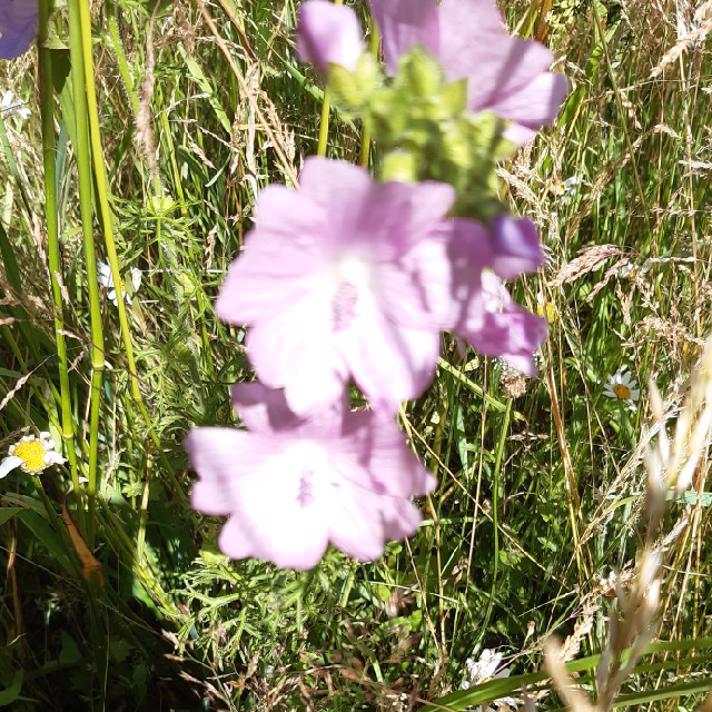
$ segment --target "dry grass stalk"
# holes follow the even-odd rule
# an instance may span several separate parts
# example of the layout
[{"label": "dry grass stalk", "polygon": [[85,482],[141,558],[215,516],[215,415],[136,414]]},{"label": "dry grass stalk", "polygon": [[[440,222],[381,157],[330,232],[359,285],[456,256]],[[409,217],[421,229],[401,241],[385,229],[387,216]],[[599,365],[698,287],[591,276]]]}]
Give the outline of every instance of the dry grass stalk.
[{"label": "dry grass stalk", "polygon": [[[639,554],[634,577],[627,591],[620,577],[616,580],[616,597],[610,609],[608,639],[596,672],[598,698],[594,705],[575,684],[564,665],[564,648],[558,640],[550,637],[544,648],[546,668],[560,697],[572,712],[609,712],[623,684],[630,675],[656,633],[663,571],[662,562],[666,539],[660,531],[666,507],[667,490],[671,487],[677,495],[689,488],[696,470],[707,454],[712,423],[712,339],[710,339],[692,377],[689,392],[681,410],[672,441],[668,438],[665,428],[665,416],[662,398],[654,383],[650,383],[650,404],[658,437],[654,444],[647,447],[643,458],[647,473],[647,486],[643,515],[645,523],[645,539]],[[708,699],[702,709],[708,709],[712,702]],[[643,432],[643,440],[648,440],[648,434]]]}]

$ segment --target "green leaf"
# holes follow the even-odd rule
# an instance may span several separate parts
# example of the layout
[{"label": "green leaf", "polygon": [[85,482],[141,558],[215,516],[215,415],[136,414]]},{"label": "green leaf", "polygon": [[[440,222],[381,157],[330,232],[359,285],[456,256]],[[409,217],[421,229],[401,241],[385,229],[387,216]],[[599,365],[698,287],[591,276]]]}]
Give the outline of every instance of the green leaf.
[{"label": "green leaf", "polygon": [[0,526],[6,523],[22,510],[21,508],[17,507],[0,507]]},{"label": "green leaf", "polygon": [[17,701],[20,696],[24,677],[24,670],[20,670],[15,673],[13,680],[9,687],[4,690],[0,690],[0,706],[7,706]]}]

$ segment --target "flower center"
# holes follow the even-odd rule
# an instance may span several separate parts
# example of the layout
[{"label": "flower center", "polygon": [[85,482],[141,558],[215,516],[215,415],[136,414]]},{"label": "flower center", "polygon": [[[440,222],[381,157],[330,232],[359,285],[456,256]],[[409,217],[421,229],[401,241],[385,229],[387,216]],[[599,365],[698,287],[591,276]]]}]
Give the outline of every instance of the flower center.
[{"label": "flower center", "polygon": [[354,257],[348,257],[338,263],[336,273],[336,288],[331,301],[333,331],[340,331],[349,327],[356,315],[361,290],[368,289],[370,282],[370,276],[367,264],[364,260]]},{"label": "flower center", "polygon": [[41,473],[45,468],[45,447],[37,440],[23,440],[14,447],[13,455],[21,459],[26,470],[32,473]]},{"label": "flower center", "polygon": [[631,392],[630,388],[623,384],[616,384],[611,388],[617,397],[622,400],[628,400],[631,396]]},{"label": "flower center", "polygon": [[312,481],[315,473],[310,470],[304,470],[301,474],[298,489],[297,500],[300,506],[303,507],[307,506],[312,502],[314,497],[313,490],[313,483]]},{"label": "flower center", "polygon": [[307,509],[317,501],[323,500],[325,488],[334,483],[335,477],[334,469],[328,457],[323,448],[315,442],[307,440],[301,440],[296,442],[286,451],[285,466],[292,474],[293,480],[286,486],[292,498],[300,508]]}]

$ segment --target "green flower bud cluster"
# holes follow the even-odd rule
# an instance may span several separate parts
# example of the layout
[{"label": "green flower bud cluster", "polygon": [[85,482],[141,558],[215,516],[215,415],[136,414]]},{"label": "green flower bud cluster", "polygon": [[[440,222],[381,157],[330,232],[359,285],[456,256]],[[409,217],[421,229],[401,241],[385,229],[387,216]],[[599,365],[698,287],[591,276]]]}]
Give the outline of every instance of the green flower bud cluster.
[{"label": "green flower bud cluster", "polygon": [[350,115],[367,123],[381,151],[380,173],[381,179],[407,181],[438,180],[453,185],[457,192],[456,215],[487,221],[506,210],[498,196],[496,163],[512,155],[515,146],[504,138],[505,121],[489,112],[470,113],[467,108],[467,86],[465,80],[448,82],[438,62],[420,48],[415,48],[401,58],[395,77],[390,81],[384,76],[379,64],[370,55],[364,55],[353,73],[338,65],[332,65],[329,74],[329,87],[338,106]]}]

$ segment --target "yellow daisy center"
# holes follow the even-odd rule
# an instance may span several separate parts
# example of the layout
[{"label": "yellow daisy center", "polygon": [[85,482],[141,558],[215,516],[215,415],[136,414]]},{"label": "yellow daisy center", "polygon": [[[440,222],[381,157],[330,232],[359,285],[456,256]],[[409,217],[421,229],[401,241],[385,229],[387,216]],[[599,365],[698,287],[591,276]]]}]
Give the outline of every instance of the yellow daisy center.
[{"label": "yellow daisy center", "polygon": [[539,304],[537,307],[537,312],[540,317],[545,317],[547,321],[552,325],[556,320],[557,313],[556,312],[556,308],[552,302],[547,302],[544,304]]},{"label": "yellow daisy center", "polygon": [[628,400],[631,396],[631,392],[630,388],[623,384],[616,384],[611,388],[617,397],[622,400]]},{"label": "yellow daisy center", "polygon": [[40,473],[46,468],[45,455],[45,448],[41,442],[37,440],[23,440],[14,447],[13,455],[21,459],[27,471],[34,473]]}]

